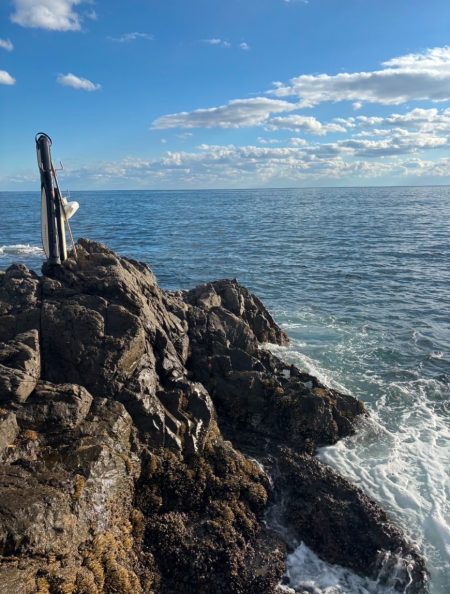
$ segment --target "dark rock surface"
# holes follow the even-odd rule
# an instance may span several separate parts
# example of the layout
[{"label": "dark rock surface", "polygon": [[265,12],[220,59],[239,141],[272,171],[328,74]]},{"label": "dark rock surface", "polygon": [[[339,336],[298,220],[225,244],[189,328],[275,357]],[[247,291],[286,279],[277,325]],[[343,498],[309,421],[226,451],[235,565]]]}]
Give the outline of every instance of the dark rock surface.
[{"label": "dark rock surface", "polygon": [[[272,509],[293,534],[326,559],[372,577],[379,575],[382,560],[399,554],[410,559],[414,566],[414,582],[407,592],[423,593],[426,576],[423,560],[375,502],[313,457],[316,448],[353,433],[357,417],[365,412],[362,402],[321,385],[316,379],[284,363],[263,347],[266,342],[286,344],[288,339],[258,299],[234,280],[217,281],[186,292],[168,293],[161,290],[148,266],[119,256],[97,242],[79,240],[77,261],[70,257],[60,268],[44,266],[42,277],[17,264],[0,276],[0,594],[92,594],[109,593],[182,594],[275,593],[284,572],[284,561],[290,542],[267,524]],[[401,592],[409,577],[398,577],[398,588]]]}]

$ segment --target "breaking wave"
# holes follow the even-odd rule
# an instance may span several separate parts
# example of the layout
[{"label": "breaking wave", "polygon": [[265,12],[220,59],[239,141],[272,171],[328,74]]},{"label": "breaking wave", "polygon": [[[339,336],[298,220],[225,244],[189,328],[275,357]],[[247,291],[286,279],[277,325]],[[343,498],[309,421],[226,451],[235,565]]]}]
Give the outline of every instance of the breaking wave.
[{"label": "breaking wave", "polygon": [[[286,594],[293,594],[298,592],[312,594],[401,594],[408,594],[409,586],[413,580],[402,590],[398,590],[398,577],[411,574],[410,560],[399,557],[395,559],[386,558],[386,563],[382,565],[376,580],[361,577],[349,570],[337,565],[332,565],[322,560],[303,543],[287,558],[287,565],[286,580],[289,585],[282,586],[282,591]],[[389,566],[388,572],[385,570]]]},{"label": "breaking wave", "polygon": [[6,245],[0,246],[0,256],[23,255],[29,256],[38,255],[43,255],[44,253],[42,248],[37,246],[33,246],[28,244],[14,244],[12,245]]},{"label": "breaking wave", "polygon": [[[447,354],[421,339],[419,353],[417,333],[406,336],[402,344],[393,344],[385,333],[368,331],[366,326],[356,327],[340,326],[332,320],[304,313],[293,316],[283,325],[293,339],[288,347],[270,346],[271,350],[283,359],[314,375],[326,385],[357,396],[364,401],[370,413],[370,417],[361,420],[356,435],[343,439],[333,446],[321,448],[318,453],[319,459],[337,470],[379,502],[424,554],[431,574],[430,594],[450,592],[450,378]],[[395,580],[395,573],[390,565],[387,586],[361,578],[345,568],[326,564],[303,544],[288,557],[287,588],[317,594],[378,594],[390,592],[389,579]],[[421,367],[415,367],[405,358],[408,353],[424,362]],[[320,329],[320,340],[315,339]],[[435,361],[443,366],[437,369]]]}]

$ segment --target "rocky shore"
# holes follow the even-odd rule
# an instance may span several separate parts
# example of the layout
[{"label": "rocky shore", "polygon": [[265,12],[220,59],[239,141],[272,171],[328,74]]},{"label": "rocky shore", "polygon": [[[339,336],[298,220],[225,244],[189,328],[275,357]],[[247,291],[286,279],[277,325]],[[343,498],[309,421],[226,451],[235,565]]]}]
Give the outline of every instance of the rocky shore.
[{"label": "rocky shore", "polygon": [[280,592],[287,551],[302,540],[323,559],[385,583],[388,579],[400,593],[418,594],[426,591],[427,574],[423,558],[373,500],[314,457],[315,449],[353,433],[358,416],[366,414],[362,402],[330,389],[295,367],[287,365],[264,348],[265,343],[287,344],[288,338],[258,299],[234,280],[220,280],[183,292],[162,292],[147,265],[119,256],[103,245],[79,239],[77,260],[70,258],[61,267],[44,267],[41,277],[18,263],[0,276],[0,594],[152,594],[266,594]]}]

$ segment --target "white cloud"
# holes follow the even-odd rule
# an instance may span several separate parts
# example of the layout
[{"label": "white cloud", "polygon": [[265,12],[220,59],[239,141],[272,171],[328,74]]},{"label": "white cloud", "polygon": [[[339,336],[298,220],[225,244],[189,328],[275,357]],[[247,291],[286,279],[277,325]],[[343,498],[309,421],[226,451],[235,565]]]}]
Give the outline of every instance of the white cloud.
[{"label": "white cloud", "polygon": [[395,155],[402,155],[416,153],[421,150],[448,147],[449,145],[448,138],[431,134],[400,132],[395,132],[379,140],[355,138],[340,141],[331,146],[335,147],[338,152],[348,152],[353,155],[362,158],[384,157]]},{"label": "white cloud", "polygon": [[241,49],[245,51],[249,51],[250,50],[250,46],[247,42],[243,42],[239,44],[240,49]]},{"label": "white cloud", "polygon": [[154,38],[153,34],[138,32],[133,32],[129,33],[125,33],[117,37],[109,37],[108,39],[115,42],[121,43],[125,43],[133,41],[140,39],[153,40]]},{"label": "white cloud", "polygon": [[13,0],[13,4],[15,9],[11,16],[11,20],[15,23],[24,27],[40,28],[57,31],[77,31],[81,29],[81,16],[75,11],[75,7],[83,3],[89,2],[89,0]]},{"label": "white cloud", "polygon": [[[360,109],[364,103],[400,104],[411,100],[450,101],[450,47],[430,49],[420,54],[410,54],[384,62],[384,70],[368,72],[342,73],[332,76],[326,74],[312,75],[302,75],[292,79],[288,85],[278,82],[273,83],[274,88],[268,93],[279,98],[280,103],[271,103],[267,97],[259,97],[252,99],[238,99],[230,101],[227,105],[161,116],[153,122],[153,128],[167,128],[182,127],[186,128],[205,127],[233,128],[265,125],[272,129],[283,129],[307,132],[320,135],[332,132],[342,132],[357,125],[357,118],[334,118],[333,122],[323,124],[315,118],[292,114],[287,117],[270,118],[272,113],[292,112],[324,102],[352,101],[354,110]],[[219,45],[224,42],[220,39],[203,40],[214,45]],[[296,101],[280,100],[294,96]]]},{"label": "white cloud", "polygon": [[177,151],[164,153],[159,159],[149,160],[131,157],[115,162],[104,163],[71,171],[66,167],[65,173],[72,181],[78,179],[85,183],[107,187],[112,183],[126,187],[223,187],[231,184],[236,187],[262,185],[297,184],[329,181],[330,183],[354,177],[361,180],[371,179],[392,171],[398,165],[357,160],[353,161],[335,154],[331,156],[314,151],[312,146],[309,151],[302,146],[280,147],[262,146],[209,145],[204,143],[191,152]]},{"label": "white cloud", "polygon": [[375,117],[357,116],[355,123],[366,130],[365,134],[369,134],[372,127],[392,129],[394,128],[421,131],[424,132],[437,132],[450,134],[450,108],[439,110],[436,108],[422,109],[424,108],[416,108],[404,114],[392,114],[386,117]]},{"label": "white cloud", "polygon": [[11,39],[0,39],[0,48],[4,49],[7,51],[11,51],[15,48],[10,40]]},{"label": "white cloud", "polygon": [[282,141],[279,139],[272,138],[268,139],[263,137],[258,137],[257,139],[258,143],[264,145],[269,145],[278,144]]},{"label": "white cloud", "polygon": [[304,146],[304,147],[308,145],[308,143],[304,138],[294,137],[289,139],[289,141],[292,146]]},{"label": "white cloud", "polygon": [[231,43],[225,40],[223,40],[219,38],[211,38],[209,39],[205,39],[201,40],[201,42],[209,45],[218,46],[225,48],[229,48],[231,47]]},{"label": "white cloud", "polygon": [[271,130],[277,130],[284,129],[299,132],[304,132],[316,135],[324,135],[328,133],[346,132],[346,128],[343,125],[335,123],[328,123],[324,124],[315,118],[316,117],[297,115],[293,115],[271,118],[266,127]]},{"label": "white cloud", "polygon": [[17,82],[16,81],[7,71],[1,70],[0,71],[0,85],[13,85]]},{"label": "white cloud", "polygon": [[336,185],[377,183],[377,179],[402,182],[405,178],[420,178],[428,180],[450,178],[450,158],[426,159],[422,158],[422,151],[449,146],[447,137],[395,129],[387,136],[373,139],[363,138],[350,138],[332,143],[311,143],[302,138],[291,138],[287,146],[272,145],[272,138],[261,146],[247,146],[202,144],[195,149],[187,151],[165,151],[158,158],[146,159],[131,156],[117,161],[98,163],[72,170],[67,162],[64,173],[64,182],[74,187],[88,184],[94,187],[148,188],[225,187],[300,185]]},{"label": "white cloud", "polygon": [[190,132],[185,132],[176,135],[177,138],[183,141],[185,141],[192,137],[194,133]]},{"label": "white cloud", "polygon": [[98,20],[98,16],[95,10],[93,9],[92,9],[85,13],[85,17],[89,19],[89,20],[96,21]]},{"label": "white cloud", "polygon": [[60,85],[65,86],[71,87],[78,90],[82,90],[90,92],[100,90],[102,85],[93,82],[85,78],[79,77],[71,73],[66,74],[68,75],[60,75],[57,77],[57,81]]},{"label": "white cloud", "polygon": [[257,126],[267,122],[271,114],[292,111],[298,107],[294,104],[286,101],[264,97],[251,98],[234,100],[225,105],[206,109],[199,109],[192,112],[182,112],[159,117],[152,123],[152,128],[156,129],[179,128],[210,128],[214,127],[225,128],[235,128]]},{"label": "white cloud", "polygon": [[274,88],[270,93],[279,97],[295,96],[299,98],[301,107],[311,107],[324,102],[352,101],[358,104],[362,102],[397,105],[414,100],[426,100],[437,102],[450,100],[450,47],[438,47],[419,53],[404,55],[382,63],[383,69],[365,72],[341,73],[334,75],[323,74],[313,75],[303,75],[293,78],[286,84],[274,83]]}]

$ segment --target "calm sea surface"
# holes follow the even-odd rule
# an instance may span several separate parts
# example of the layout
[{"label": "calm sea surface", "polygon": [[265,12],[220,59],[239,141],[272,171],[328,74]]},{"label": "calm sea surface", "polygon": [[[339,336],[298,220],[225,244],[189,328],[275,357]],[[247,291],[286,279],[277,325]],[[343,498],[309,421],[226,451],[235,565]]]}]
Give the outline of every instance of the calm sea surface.
[{"label": "calm sea surface", "polygon": [[[150,263],[164,289],[185,288],[220,277],[236,277],[262,298],[292,338],[291,347],[275,349],[278,354],[320,377],[325,382],[362,398],[371,412],[371,420],[363,422],[358,435],[320,452],[320,457],[369,492],[403,526],[425,554],[432,573],[430,594],[450,594],[450,187],[397,188],[149,192],[74,192],[71,197],[82,205],[72,221],[73,234],[107,243],[115,251]],[[0,270],[19,260],[38,270],[43,258],[40,246],[40,201],[38,193],[4,193],[0,193]],[[325,565],[302,546],[288,559],[291,584],[327,594],[381,592],[380,588],[339,568]]]}]

